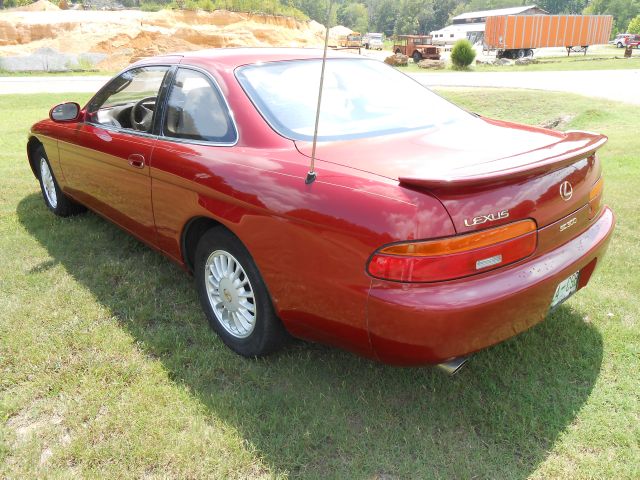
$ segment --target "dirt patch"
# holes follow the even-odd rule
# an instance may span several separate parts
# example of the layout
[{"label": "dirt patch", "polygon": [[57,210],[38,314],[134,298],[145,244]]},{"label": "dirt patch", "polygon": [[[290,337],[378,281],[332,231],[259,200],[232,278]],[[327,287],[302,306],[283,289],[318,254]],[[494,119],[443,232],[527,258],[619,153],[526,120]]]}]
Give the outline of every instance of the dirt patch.
[{"label": "dirt patch", "polygon": [[562,130],[574,117],[571,115],[564,115],[548,120],[538,125],[543,128],[549,129]]}]

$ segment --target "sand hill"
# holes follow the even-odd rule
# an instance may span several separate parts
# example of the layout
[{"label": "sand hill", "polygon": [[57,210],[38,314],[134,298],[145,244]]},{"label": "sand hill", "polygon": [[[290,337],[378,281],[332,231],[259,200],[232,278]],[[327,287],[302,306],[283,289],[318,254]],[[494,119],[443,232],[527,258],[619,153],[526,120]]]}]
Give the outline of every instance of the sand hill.
[{"label": "sand hill", "polygon": [[134,10],[106,11],[61,10],[46,0],[41,0],[26,10],[14,9],[0,12],[0,61],[43,52],[57,52],[68,55],[100,54],[90,58],[98,59],[97,68],[109,70],[117,70],[140,58],[170,52],[219,47],[254,46],[321,46],[325,28],[315,22],[301,22],[289,17],[232,12],[221,10],[211,12],[175,11],[145,12]]}]

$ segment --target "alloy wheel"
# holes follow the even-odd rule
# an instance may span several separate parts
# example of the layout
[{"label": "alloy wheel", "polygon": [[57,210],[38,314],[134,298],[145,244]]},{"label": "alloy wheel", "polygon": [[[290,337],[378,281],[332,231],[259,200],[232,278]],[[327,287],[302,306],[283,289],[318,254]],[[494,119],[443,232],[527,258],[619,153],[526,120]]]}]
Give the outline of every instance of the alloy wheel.
[{"label": "alloy wheel", "polygon": [[53,176],[50,169],[47,160],[41,157],[40,164],[40,173],[44,192],[47,200],[50,206],[54,209],[57,207],[57,195]]},{"label": "alloy wheel", "polygon": [[254,330],[256,322],[256,308],[253,287],[244,269],[238,260],[228,252],[223,250],[214,250],[206,260],[204,272],[207,295],[213,311],[220,325],[232,336],[240,339],[248,337]]}]

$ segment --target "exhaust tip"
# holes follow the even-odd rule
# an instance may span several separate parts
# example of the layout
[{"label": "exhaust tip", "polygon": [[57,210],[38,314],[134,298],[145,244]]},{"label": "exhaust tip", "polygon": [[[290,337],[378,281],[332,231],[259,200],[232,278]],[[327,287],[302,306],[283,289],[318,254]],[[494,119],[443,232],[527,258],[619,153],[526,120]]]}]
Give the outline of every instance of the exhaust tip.
[{"label": "exhaust tip", "polygon": [[466,356],[454,358],[446,362],[441,363],[436,365],[436,367],[447,374],[451,376],[455,375],[456,373],[460,371],[470,357]]}]

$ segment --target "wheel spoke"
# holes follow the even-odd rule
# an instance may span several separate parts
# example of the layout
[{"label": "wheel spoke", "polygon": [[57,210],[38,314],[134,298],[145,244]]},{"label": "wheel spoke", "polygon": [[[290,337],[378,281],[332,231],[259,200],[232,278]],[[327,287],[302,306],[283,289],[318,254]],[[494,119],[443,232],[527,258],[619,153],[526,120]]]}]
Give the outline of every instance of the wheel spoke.
[{"label": "wheel spoke", "polygon": [[244,300],[241,300],[240,303],[241,306],[252,313],[256,312],[255,311],[255,306],[251,303]]},{"label": "wheel spoke", "polygon": [[215,268],[218,274],[218,278],[220,278],[220,279],[224,277],[224,272],[222,266],[222,257],[215,257],[214,262]]},{"label": "wheel spoke", "polygon": [[248,309],[244,308],[241,307],[238,311],[248,322],[253,323],[255,319],[255,315],[250,311]]},{"label": "wheel spoke", "polygon": [[235,318],[237,319],[237,323],[239,323],[244,331],[250,330],[252,327],[252,321],[246,318],[246,317],[242,312],[241,310],[237,312],[235,312]]},{"label": "wheel spoke", "polygon": [[242,280],[238,279],[234,282],[234,286],[239,289],[242,287],[246,286],[249,282],[245,274],[245,278]]},{"label": "wheel spoke", "polygon": [[214,264],[209,264],[209,270],[214,279],[219,283],[219,282],[221,278]]}]

